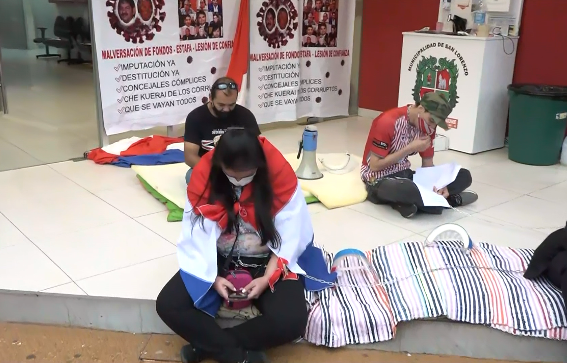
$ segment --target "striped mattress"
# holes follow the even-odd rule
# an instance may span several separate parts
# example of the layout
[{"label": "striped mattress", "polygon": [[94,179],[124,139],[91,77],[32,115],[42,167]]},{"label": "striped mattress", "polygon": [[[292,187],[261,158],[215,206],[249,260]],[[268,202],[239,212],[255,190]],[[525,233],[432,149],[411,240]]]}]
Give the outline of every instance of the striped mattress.
[{"label": "striped mattress", "polygon": [[[317,293],[306,293],[306,298],[311,308],[305,339],[313,344],[331,347],[339,347],[350,344],[373,343],[393,339],[397,323],[411,320],[444,317],[457,321],[489,326],[511,334],[560,340],[567,340],[567,321],[565,305],[560,291],[546,280],[530,281],[522,278],[533,253],[532,249],[516,249],[481,243],[466,253],[458,242],[445,241],[425,248],[421,242],[413,242],[394,244],[377,248],[367,253],[371,269],[365,268],[358,257],[347,257],[341,261],[337,287]],[[326,253],[327,261],[332,261],[333,255]]]}]

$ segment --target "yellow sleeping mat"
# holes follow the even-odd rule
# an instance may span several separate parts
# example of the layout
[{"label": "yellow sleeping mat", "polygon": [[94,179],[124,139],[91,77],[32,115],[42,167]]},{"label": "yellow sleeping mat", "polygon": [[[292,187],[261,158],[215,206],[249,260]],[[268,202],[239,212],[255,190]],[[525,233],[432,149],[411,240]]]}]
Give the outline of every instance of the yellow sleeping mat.
[{"label": "yellow sleeping mat", "polygon": [[[299,180],[302,190],[315,196],[326,208],[330,209],[347,206],[360,203],[366,200],[367,194],[365,186],[360,177],[360,168],[362,160],[359,156],[338,153],[336,154],[317,154],[317,164],[320,171],[324,174],[323,178],[316,180]],[[297,158],[297,153],[283,155],[295,171],[299,166],[300,162]],[[324,166],[320,161],[322,158]]]},{"label": "yellow sleeping mat", "polygon": [[[336,172],[341,174],[332,173],[322,164],[318,160],[318,165],[324,177],[318,180],[300,180],[300,185],[306,199],[312,196],[316,197],[323,205],[329,209],[346,206],[363,202],[366,198],[366,190],[359,176],[361,158],[353,155],[349,157],[345,154],[319,154],[317,159],[322,159],[327,167],[334,169],[338,167],[343,167]],[[158,195],[182,209],[184,208],[186,190],[185,175],[189,167],[183,163],[165,165],[147,166],[133,165],[132,169],[152,190],[154,196]],[[297,154],[284,155],[293,168],[297,169],[300,161],[296,159]]]}]

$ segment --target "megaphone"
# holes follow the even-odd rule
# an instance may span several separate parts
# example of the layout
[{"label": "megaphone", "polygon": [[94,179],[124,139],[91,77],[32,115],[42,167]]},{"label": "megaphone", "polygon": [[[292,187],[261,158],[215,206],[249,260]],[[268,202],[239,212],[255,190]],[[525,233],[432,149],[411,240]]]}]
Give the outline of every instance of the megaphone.
[{"label": "megaphone", "polygon": [[318,132],[316,127],[312,125],[309,125],[305,127],[299,146],[299,149],[297,159],[300,159],[303,150],[303,155],[299,166],[295,173],[298,179],[313,180],[323,178],[323,174],[319,170],[316,159],[316,155]]}]

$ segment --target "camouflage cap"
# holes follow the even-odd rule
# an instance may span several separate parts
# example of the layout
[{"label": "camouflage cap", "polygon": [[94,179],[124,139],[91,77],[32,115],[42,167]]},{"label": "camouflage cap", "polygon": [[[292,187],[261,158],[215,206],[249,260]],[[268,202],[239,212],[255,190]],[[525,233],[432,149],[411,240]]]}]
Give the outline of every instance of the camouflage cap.
[{"label": "camouflage cap", "polygon": [[424,107],[427,112],[429,112],[434,122],[440,127],[445,130],[448,130],[446,119],[451,113],[453,109],[450,105],[447,99],[444,94],[439,93],[435,92],[430,92],[423,95],[419,104]]}]

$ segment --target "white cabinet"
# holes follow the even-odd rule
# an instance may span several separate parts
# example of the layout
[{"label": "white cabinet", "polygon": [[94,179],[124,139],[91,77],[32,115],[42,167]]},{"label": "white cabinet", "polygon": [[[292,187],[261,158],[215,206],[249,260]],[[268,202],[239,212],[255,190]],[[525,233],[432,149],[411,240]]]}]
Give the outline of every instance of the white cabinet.
[{"label": "white cabinet", "polygon": [[511,1],[509,0],[484,0],[487,6],[487,11],[490,12],[504,12],[506,13],[510,11],[511,5]]},{"label": "white cabinet", "polygon": [[[449,139],[449,149],[466,153],[473,154],[503,147],[508,113],[508,93],[507,86],[512,83],[518,38],[512,37],[506,40],[500,37],[485,38],[469,36],[454,36],[438,34],[410,33],[403,33],[403,42],[398,102],[399,107],[418,102],[425,93],[432,92],[444,94],[454,109],[447,121],[450,131],[445,131],[437,128],[439,134]],[[503,41],[514,43],[513,51],[508,44],[507,53],[503,49]]]}]

